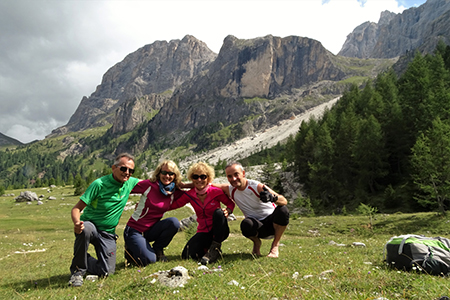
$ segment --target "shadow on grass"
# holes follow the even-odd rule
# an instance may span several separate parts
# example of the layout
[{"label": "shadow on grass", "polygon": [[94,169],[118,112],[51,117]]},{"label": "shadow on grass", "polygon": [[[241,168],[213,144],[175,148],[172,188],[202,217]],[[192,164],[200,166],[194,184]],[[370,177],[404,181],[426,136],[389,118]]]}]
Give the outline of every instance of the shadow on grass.
[{"label": "shadow on grass", "polygon": [[69,273],[65,274],[62,274],[40,279],[35,279],[4,284],[1,285],[2,288],[7,289],[12,289],[18,293],[25,292],[30,290],[47,289],[55,289],[68,288],[70,284],[68,284],[70,277]]},{"label": "shadow on grass", "polygon": [[[44,278],[33,279],[9,283],[4,283],[0,285],[4,289],[12,289],[18,293],[22,293],[30,290],[45,289],[60,289],[71,288],[68,283],[70,276],[69,272]],[[217,267],[222,264],[231,264],[245,260],[254,260],[257,258],[248,252],[244,253],[227,253],[225,252],[221,258],[215,263],[208,265],[208,268]],[[156,262],[158,263],[161,269],[170,269],[173,268],[175,264],[183,266],[187,261],[176,255],[170,255],[168,257],[169,263]],[[125,265],[124,261],[117,263],[115,276],[119,275],[123,271],[130,268],[140,268],[137,266]],[[193,262],[193,259],[188,261]],[[167,268],[163,267],[167,265]]]},{"label": "shadow on grass", "polygon": [[[221,258],[219,258],[217,262],[207,266],[212,266],[212,267],[220,265],[220,263],[232,263],[244,260],[253,260],[258,257],[253,256],[250,252],[238,253],[230,253],[224,252]],[[173,268],[175,264],[182,265],[189,261],[190,263],[195,262],[193,259],[186,260],[181,258],[181,256],[173,255],[166,255],[168,259],[168,262],[156,262],[155,264],[160,266],[163,270],[165,265],[167,270]],[[116,272],[118,271],[125,270],[131,268],[139,268],[143,266],[129,265],[125,265],[125,262],[121,262],[116,264]]]},{"label": "shadow on grass", "polygon": [[[405,216],[399,215],[398,216],[387,218],[384,220],[376,221],[374,227],[380,230],[384,233],[399,234],[423,234],[424,225],[425,223],[427,228],[434,228],[439,231],[442,231],[443,221],[442,223],[443,218],[438,215],[428,215],[424,216],[418,215],[409,215]],[[448,224],[444,226],[448,228]],[[433,234],[432,232],[427,234]]]}]

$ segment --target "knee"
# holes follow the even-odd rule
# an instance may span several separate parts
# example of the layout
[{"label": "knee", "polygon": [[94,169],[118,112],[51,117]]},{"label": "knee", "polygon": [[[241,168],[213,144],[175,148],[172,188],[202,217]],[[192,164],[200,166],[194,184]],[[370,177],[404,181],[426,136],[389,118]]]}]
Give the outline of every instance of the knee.
[{"label": "knee", "polygon": [[285,206],[278,206],[275,211],[274,214],[274,223],[275,223],[282,226],[286,226],[289,224],[289,220],[290,214],[288,208]]},{"label": "knee", "polygon": [[79,234],[76,236],[85,237],[89,237],[97,232],[97,230],[94,224],[88,221],[84,221],[84,227],[83,231]]},{"label": "knee", "polygon": [[244,236],[247,237],[255,236],[256,234],[256,233],[253,229],[253,224],[250,219],[247,219],[247,218],[243,220],[240,225],[241,231]]},{"label": "knee", "polygon": [[224,213],[222,209],[220,208],[218,208],[214,211],[213,216],[213,220],[217,220],[226,221],[226,218]]},{"label": "knee", "polygon": [[220,217],[224,216],[223,210],[221,208],[217,208],[214,212],[213,216],[216,217]]},{"label": "knee", "polygon": [[169,226],[175,230],[178,231],[180,227],[180,223],[178,219],[174,217],[169,217],[168,219],[167,217],[168,223],[169,221],[168,226]]}]

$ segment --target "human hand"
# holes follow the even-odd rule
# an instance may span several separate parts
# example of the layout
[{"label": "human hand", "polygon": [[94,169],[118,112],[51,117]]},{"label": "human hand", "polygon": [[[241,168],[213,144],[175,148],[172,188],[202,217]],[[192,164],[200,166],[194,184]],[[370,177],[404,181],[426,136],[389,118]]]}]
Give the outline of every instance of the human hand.
[{"label": "human hand", "polygon": [[228,209],[226,208],[222,208],[222,210],[224,214],[225,217],[228,217],[229,213]]},{"label": "human hand", "polygon": [[77,234],[81,234],[84,229],[84,223],[83,221],[79,221],[74,224],[74,232]]},{"label": "human hand", "polygon": [[265,203],[270,202],[274,202],[277,200],[274,200],[274,195],[271,194],[268,189],[264,186],[263,187],[263,191],[260,192],[260,200]]}]

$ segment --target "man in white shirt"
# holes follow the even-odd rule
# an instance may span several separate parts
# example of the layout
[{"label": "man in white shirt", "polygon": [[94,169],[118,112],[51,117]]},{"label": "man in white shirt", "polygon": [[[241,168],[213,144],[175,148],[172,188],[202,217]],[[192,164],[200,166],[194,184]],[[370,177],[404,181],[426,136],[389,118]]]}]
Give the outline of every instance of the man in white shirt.
[{"label": "man in white shirt", "polygon": [[260,248],[262,243],[260,239],[268,239],[274,237],[269,254],[266,256],[277,258],[279,254],[279,242],[289,222],[289,209],[286,207],[287,201],[285,197],[276,193],[264,184],[254,180],[250,180],[245,177],[245,170],[239,162],[232,162],[226,166],[225,171],[230,185],[224,184],[218,185],[238,206],[244,214],[245,218],[241,223],[241,230],[243,235],[253,241],[253,247],[252,254],[261,256]]}]

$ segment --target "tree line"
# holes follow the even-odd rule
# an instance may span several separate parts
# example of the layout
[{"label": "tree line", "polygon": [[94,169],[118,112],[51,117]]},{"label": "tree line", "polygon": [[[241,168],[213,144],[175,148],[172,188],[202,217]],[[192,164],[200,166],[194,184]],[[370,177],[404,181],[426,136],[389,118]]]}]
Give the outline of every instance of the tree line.
[{"label": "tree line", "polygon": [[344,209],[355,210],[361,203],[389,210],[399,209],[412,211],[437,209],[444,212],[450,198],[450,121],[449,117],[450,101],[450,47],[440,42],[434,53],[423,55],[417,52],[402,76],[397,76],[392,69],[378,76],[375,80],[367,82],[364,88],[352,87],[344,94],[333,108],[325,112],[321,120],[313,119],[302,123],[296,136],[289,141],[286,147],[286,155],[293,163],[293,168],[314,208],[318,210],[340,212]]},{"label": "tree line", "polygon": [[[281,163],[283,171],[294,170],[298,182],[303,184],[304,199],[298,203],[306,203],[316,211],[341,213],[356,210],[361,203],[384,210],[416,211],[437,209],[444,213],[450,197],[450,119],[450,47],[440,42],[433,54],[416,53],[403,74],[399,75],[392,69],[379,75],[372,81],[368,81],[363,88],[352,86],[331,109],[326,111],[320,119],[313,119],[302,123],[297,134],[290,137],[287,143],[270,149],[264,149],[241,161],[245,165],[265,164],[264,175],[266,182],[282,193],[282,178],[274,171],[273,162]],[[0,151],[0,195],[6,189],[73,184],[78,194],[93,180],[110,172],[111,161],[103,160],[100,165],[89,153],[58,159],[57,153],[44,151],[30,146],[22,146],[16,151]],[[84,138],[91,151],[100,148],[104,149],[107,142],[106,136],[99,138]],[[141,178],[143,171],[139,166],[146,165],[149,169],[155,162],[144,155],[137,158],[136,176]],[[222,170],[227,162],[219,160],[215,167],[218,172]]]}]

